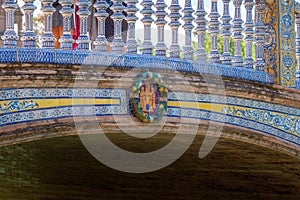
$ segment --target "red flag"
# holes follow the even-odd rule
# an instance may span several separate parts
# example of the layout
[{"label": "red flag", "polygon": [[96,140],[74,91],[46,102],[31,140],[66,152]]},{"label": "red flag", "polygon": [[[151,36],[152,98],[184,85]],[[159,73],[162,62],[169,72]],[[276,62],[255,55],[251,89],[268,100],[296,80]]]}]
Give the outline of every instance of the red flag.
[{"label": "red flag", "polygon": [[[77,5],[75,5],[74,8],[75,28],[73,35],[73,39],[76,41],[80,35],[80,18],[78,14],[77,13],[78,9],[79,11],[79,6]],[[75,41],[72,46],[73,50],[77,49],[78,45]]]}]

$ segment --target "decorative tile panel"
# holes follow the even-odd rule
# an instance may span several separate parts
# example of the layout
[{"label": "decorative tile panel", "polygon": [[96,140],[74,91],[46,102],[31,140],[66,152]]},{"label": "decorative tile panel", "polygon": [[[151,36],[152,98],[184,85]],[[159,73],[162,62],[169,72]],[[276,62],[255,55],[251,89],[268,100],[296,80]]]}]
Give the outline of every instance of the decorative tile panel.
[{"label": "decorative tile panel", "polygon": [[47,49],[42,49],[38,51],[37,56],[37,62],[40,63],[54,63],[55,61],[55,50]]},{"label": "decorative tile panel", "polygon": [[[168,100],[168,116],[173,117],[184,117],[219,122],[261,132],[284,140],[300,146],[300,109],[259,101],[248,99],[232,97],[224,97],[216,95],[201,94],[197,94],[195,100],[195,95],[191,93],[180,92],[170,93]],[[193,99],[193,102],[192,102],[188,99]]]},{"label": "decorative tile panel", "polygon": [[37,60],[37,49],[35,48],[25,48],[23,49],[19,49],[18,52],[18,62],[25,63],[35,63]]},{"label": "decorative tile panel", "polygon": [[278,35],[279,35],[278,10],[278,1],[277,1],[270,3],[266,3],[266,5],[263,11],[263,21],[266,27],[266,35],[265,39],[266,39],[264,46],[265,64],[265,72],[272,74],[275,78],[275,84],[279,84],[280,83],[279,64],[279,40],[280,42]]},{"label": "decorative tile panel", "polygon": [[15,48],[6,48],[5,50],[0,48],[0,56],[1,62],[6,63],[13,63],[17,62],[18,58],[17,57],[17,49]]},{"label": "decorative tile panel", "polygon": [[279,0],[279,20],[280,18],[279,27],[279,31],[280,41],[279,45],[280,57],[279,75],[280,77],[280,85],[290,87],[296,87],[296,68],[295,41],[295,7],[294,0]]},{"label": "decorative tile panel", "polygon": [[[13,124],[50,119],[65,118],[71,118],[74,116],[92,116],[129,115],[128,105],[129,99],[129,95],[125,89],[111,89],[61,88],[21,88],[19,89],[3,89],[0,93],[0,127]],[[176,118],[190,118],[224,123],[226,125],[231,125],[261,132],[282,140],[287,141],[300,146],[300,109],[296,108],[249,99],[226,96],[184,92],[175,92],[169,93],[168,100],[168,109],[166,116]]]}]

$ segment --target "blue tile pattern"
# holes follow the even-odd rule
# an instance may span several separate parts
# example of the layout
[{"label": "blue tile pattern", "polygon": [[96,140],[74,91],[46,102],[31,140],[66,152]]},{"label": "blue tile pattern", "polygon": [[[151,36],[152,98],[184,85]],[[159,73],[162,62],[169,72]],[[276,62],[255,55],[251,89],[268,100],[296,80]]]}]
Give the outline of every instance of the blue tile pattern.
[{"label": "blue tile pattern", "polygon": [[234,126],[246,128],[252,130],[261,132],[281,139],[285,141],[290,142],[299,146],[300,146],[300,136],[298,135],[291,134],[285,131],[260,123],[246,119],[238,117],[228,116],[230,115],[225,115],[221,113],[209,112],[202,110],[188,110],[177,108],[168,108],[168,114],[166,114],[170,117],[178,117],[178,116],[197,119],[206,120],[223,123]]},{"label": "blue tile pattern", "polygon": [[93,98],[91,97],[98,98],[118,98],[122,100],[126,99],[126,91],[122,89],[101,89],[79,88],[74,88],[76,89],[70,88],[19,88],[17,89],[3,89],[0,93],[1,100],[11,100],[34,99],[45,99],[50,98],[54,99],[59,98]]},{"label": "blue tile pattern", "polygon": [[[48,119],[67,118],[74,116],[90,116],[94,114],[98,116],[117,115],[129,115],[128,102],[128,92],[124,89],[111,89],[61,88],[20,88],[18,89],[3,89],[0,93],[1,101],[18,102],[27,102],[22,105],[17,103],[14,105],[13,110],[7,110],[0,113],[0,127],[11,124],[15,124],[30,121],[35,121]],[[258,131],[300,146],[300,109],[292,107],[286,106],[248,99],[226,96],[203,94],[200,93],[196,94],[185,92],[171,92],[168,97],[168,102],[191,102],[206,103],[210,105],[222,105],[223,109],[222,111],[209,110],[199,109],[184,107],[174,107],[168,106],[168,111],[166,115],[178,118],[182,117],[214,121]],[[37,100],[50,99],[58,99],[60,98],[68,99],[73,98],[85,98],[89,99],[94,98],[119,99],[121,104],[91,105],[82,105],[57,107],[41,108],[34,104]],[[5,108],[2,102],[1,109],[5,110]],[[24,110],[23,108],[29,105],[28,109]]]},{"label": "blue tile pattern", "polygon": [[280,55],[280,64],[279,68],[280,80],[280,85],[295,88],[296,86],[296,71],[297,73],[296,66],[297,66],[296,61],[296,43],[295,38],[296,40],[295,29],[295,4],[294,0],[279,0],[279,34],[278,32],[279,37],[279,41],[278,48]]},{"label": "blue tile pattern", "polygon": [[0,63],[38,63],[61,64],[77,64],[75,65],[90,64],[96,66],[111,66],[123,68],[138,68],[161,69],[165,69],[202,74],[208,74],[247,80],[269,84],[274,84],[274,76],[264,72],[243,68],[233,68],[233,67],[220,64],[208,63],[202,63],[171,58],[147,56],[145,55],[121,55],[113,53],[87,52],[80,51],[64,50],[60,49],[58,50],[54,50],[34,48],[0,48]]},{"label": "blue tile pattern", "polygon": [[[0,112],[0,127],[2,126],[30,121],[35,121],[49,119],[66,118],[76,116],[90,116],[94,113],[99,116],[112,114],[117,115],[123,115],[128,114],[127,105],[125,100],[127,96],[125,90],[121,89],[92,89],[80,88],[76,89],[68,88],[47,88],[42,89],[36,88],[26,88],[22,89],[6,89],[0,92],[1,101],[19,102],[22,100],[31,99],[26,102],[32,103],[32,109],[27,110],[23,110],[20,105],[20,109],[15,108],[13,111],[17,110],[18,112]],[[59,98],[93,98],[120,99],[120,105],[89,105],[83,106],[77,105],[72,108],[72,106],[58,107],[54,107],[42,109],[39,109],[37,105],[34,104],[34,99],[56,99]],[[18,103],[14,104],[19,105]],[[3,105],[0,106],[3,108]]]},{"label": "blue tile pattern", "polygon": [[12,100],[14,101],[9,101],[3,105],[0,105],[0,114],[5,113],[11,112],[14,111],[21,111],[27,109],[33,109],[38,107],[39,106],[38,103],[35,102],[31,100],[29,101],[18,101]]},{"label": "blue tile pattern", "polygon": [[[221,113],[198,109],[185,109],[174,107],[168,108],[168,116],[177,117],[179,116],[197,119],[219,122],[262,132],[295,144],[300,146],[300,109],[286,106],[248,99],[234,97],[203,94],[199,94],[195,95],[191,93],[180,92],[177,92],[169,94],[168,101],[191,101],[203,103],[218,104],[224,105],[223,112]],[[233,110],[238,111],[240,106],[247,109],[242,109],[249,112],[244,114],[233,112]],[[271,113],[277,113],[276,117]]]},{"label": "blue tile pattern", "polygon": [[292,116],[285,114],[279,113],[281,114],[270,112],[272,111],[253,109],[245,109],[237,108],[234,106],[225,106],[222,111],[227,114],[233,116],[239,116],[239,117],[254,121],[275,127],[282,130],[286,130],[292,133],[292,134],[299,135],[300,137],[300,118],[298,117]]}]

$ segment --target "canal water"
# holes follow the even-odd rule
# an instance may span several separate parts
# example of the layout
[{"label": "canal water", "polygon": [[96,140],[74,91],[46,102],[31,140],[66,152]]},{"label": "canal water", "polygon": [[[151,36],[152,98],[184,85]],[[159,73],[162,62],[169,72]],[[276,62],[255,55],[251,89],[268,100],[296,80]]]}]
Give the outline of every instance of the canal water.
[{"label": "canal water", "polygon": [[[189,150],[178,160],[166,168],[155,172],[144,174],[130,174],[121,172],[108,168],[92,157],[81,143],[80,139],[76,136],[71,136],[30,142],[0,148],[0,200],[15,200],[54,199],[60,200],[67,199],[80,199],[84,200],[95,199],[214,199],[300,199],[300,159],[276,151],[237,141],[221,139],[211,153],[204,159],[197,159],[199,149],[203,138],[199,135]],[[157,146],[158,147],[171,139],[166,136],[162,136],[156,140],[144,145],[138,144],[135,149]],[[137,145],[120,135],[116,134],[111,137],[121,146],[130,148]]]}]

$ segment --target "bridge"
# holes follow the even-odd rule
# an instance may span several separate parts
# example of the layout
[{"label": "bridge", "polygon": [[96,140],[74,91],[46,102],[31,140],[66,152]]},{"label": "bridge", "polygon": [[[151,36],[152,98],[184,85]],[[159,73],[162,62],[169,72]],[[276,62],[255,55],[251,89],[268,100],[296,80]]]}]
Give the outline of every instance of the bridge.
[{"label": "bridge", "polygon": [[[26,0],[20,9],[14,0],[8,0],[1,4],[6,14],[5,22],[6,28],[2,36],[3,45],[0,49],[1,90],[0,97],[0,145],[4,146],[33,140],[77,134],[78,130],[76,124],[84,127],[85,133],[91,133],[96,129],[90,122],[97,120],[104,132],[111,133],[140,130],[148,126],[162,133],[175,133],[182,126],[186,126],[185,133],[197,129],[198,135],[207,132],[207,138],[222,128],[222,137],[248,142],[274,149],[299,157],[300,151],[300,5],[292,0],[226,0],[196,1],[186,0],[182,7],[177,0],[172,0],[168,6],[163,0],[142,0],[140,9],[139,0],[114,0],[110,5],[104,0],[98,0],[92,5],[89,0],[78,0],[81,33],[77,41],[72,38],[70,26],[73,10],[71,0],[61,0],[64,32],[60,40],[61,49],[54,49],[55,38],[52,31],[53,0],[43,0],[41,10],[44,16],[44,35],[39,39],[35,33],[33,24],[34,0]],[[161,118],[151,114],[135,108],[130,99],[139,99],[140,90],[148,80],[158,85],[161,109],[157,108]],[[24,15],[25,28],[23,32],[17,33],[14,28],[15,12],[19,8]],[[97,18],[97,37],[92,41],[88,30],[90,14]],[[143,24],[143,40],[141,44],[137,41],[135,24],[139,21]],[[105,26],[107,19],[113,20],[114,38],[109,38],[105,29],[112,27]],[[180,30],[184,31],[183,49],[179,40]],[[206,48],[207,36],[212,42],[209,53]],[[153,31],[157,31],[157,43],[153,44]],[[171,43],[168,47],[165,41],[166,37],[171,37]],[[73,51],[72,46],[75,41],[79,47]],[[245,22],[241,17],[242,9],[246,16]],[[224,8],[222,16],[218,11],[220,7]],[[230,14],[232,5],[234,12],[233,19]],[[230,52],[230,47],[234,43],[234,52]],[[167,34],[167,25],[171,30],[171,34]],[[196,40],[198,49],[192,48]],[[109,7],[114,14],[106,13]],[[223,45],[217,43],[222,37]],[[151,117],[159,119],[154,122]],[[96,9],[90,12],[91,6]],[[208,12],[207,5],[211,8]],[[156,29],[150,29],[155,25]]]}]

